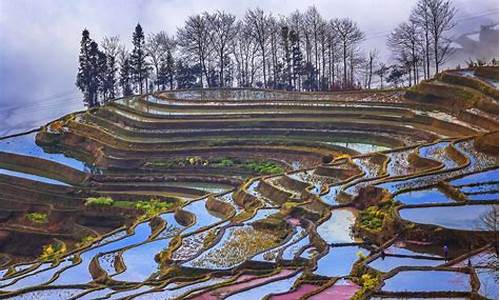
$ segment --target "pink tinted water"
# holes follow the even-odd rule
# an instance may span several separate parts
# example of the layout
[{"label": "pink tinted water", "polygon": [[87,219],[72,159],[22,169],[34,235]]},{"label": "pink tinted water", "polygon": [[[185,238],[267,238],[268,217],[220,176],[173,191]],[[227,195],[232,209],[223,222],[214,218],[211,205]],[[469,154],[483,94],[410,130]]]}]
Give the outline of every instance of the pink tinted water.
[{"label": "pink tinted water", "polygon": [[311,284],[301,284],[295,291],[289,292],[285,294],[277,295],[271,297],[270,299],[273,300],[293,300],[300,299],[302,296],[319,288],[319,286]]},{"label": "pink tinted water", "polygon": [[311,297],[308,299],[315,300],[327,300],[331,299],[342,300],[346,300],[351,299],[354,294],[361,288],[349,280],[341,280],[336,283],[332,286],[318,294]]},{"label": "pink tinted water", "polygon": [[248,289],[280,278],[285,277],[293,273],[294,270],[285,269],[279,273],[272,276],[264,277],[259,277],[252,275],[243,275],[237,278],[233,284],[226,286],[207,292],[195,297],[194,299],[201,300],[213,300],[220,299],[230,294],[234,293],[243,289]]}]

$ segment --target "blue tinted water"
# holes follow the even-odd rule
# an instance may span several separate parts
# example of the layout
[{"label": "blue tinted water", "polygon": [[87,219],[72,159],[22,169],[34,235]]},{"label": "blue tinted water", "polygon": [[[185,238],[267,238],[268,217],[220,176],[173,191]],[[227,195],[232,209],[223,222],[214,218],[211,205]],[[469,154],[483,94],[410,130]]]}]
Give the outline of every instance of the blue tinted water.
[{"label": "blue tinted water", "polygon": [[63,154],[57,153],[59,154],[48,153],[44,151],[41,147],[36,144],[35,140],[36,132],[28,134],[14,137],[2,140],[0,140],[0,151],[35,157],[59,163],[76,169],[82,171],[89,171],[89,166],[85,163],[81,161],[68,157]]},{"label": "blue tinted water", "polygon": [[422,224],[429,224],[438,225],[446,228],[462,230],[467,230],[486,231],[489,229],[481,219],[485,214],[491,211],[494,207],[494,205],[466,205],[464,206],[429,207],[421,208],[406,208],[400,210],[400,215],[403,219]]},{"label": "blue tinted water", "polygon": [[8,170],[0,168],[0,174],[17,177],[35,181],[42,182],[50,184],[66,186],[70,186],[70,185],[60,181],[53,179],[45,177],[14,171]]},{"label": "blue tinted water", "polygon": [[463,292],[467,292],[471,290],[470,283],[470,277],[468,274],[449,271],[403,271],[386,280],[382,288],[383,291],[392,292],[402,292],[406,291],[415,292],[454,291]]},{"label": "blue tinted water", "polygon": [[407,205],[437,203],[449,203],[455,201],[449,197],[445,194],[436,188],[431,189],[419,190],[402,193],[397,195],[395,199]]}]

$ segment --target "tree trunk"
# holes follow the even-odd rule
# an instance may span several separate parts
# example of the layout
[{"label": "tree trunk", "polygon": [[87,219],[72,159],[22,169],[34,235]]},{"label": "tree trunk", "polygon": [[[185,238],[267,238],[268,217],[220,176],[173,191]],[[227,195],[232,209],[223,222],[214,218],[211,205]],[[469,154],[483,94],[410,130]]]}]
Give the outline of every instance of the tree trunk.
[{"label": "tree trunk", "polygon": [[342,87],[346,87],[347,77],[347,53],[346,55],[347,49],[346,49],[347,47],[345,41],[343,44],[343,67],[344,71],[343,78],[344,81],[342,85],[344,86]]},{"label": "tree trunk", "polygon": [[370,57],[369,64],[369,68],[368,85],[368,89],[371,89],[372,74],[373,68],[372,63],[373,65],[373,59],[374,58]]},{"label": "tree trunk", "polygon": [[439,40],[436,38],[435,37],[434,43],[434,47],[435,65],[435,74],[438,74],[439,72],[439,66],[438,49],[438,44]]},{"label": "tree trunk", "polygon": [[264,78],[263,79],[264,88],[268,87],[267,86],[266,69],[265,49],[265,47],[263,46],[261,46],[262,56],[263,75]]}]

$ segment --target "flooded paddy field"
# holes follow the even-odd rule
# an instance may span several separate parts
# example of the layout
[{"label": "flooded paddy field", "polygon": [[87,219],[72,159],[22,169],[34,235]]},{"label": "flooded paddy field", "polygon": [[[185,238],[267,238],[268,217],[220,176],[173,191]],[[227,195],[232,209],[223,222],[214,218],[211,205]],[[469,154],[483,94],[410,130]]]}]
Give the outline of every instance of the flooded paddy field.
[{"label": "flooded paddy field", "polygon": [[[96,109],[64,116],[31,133],[0,139],[0,299],[421,299],[498,299],[498,139],[498,122],[483,118],[483,108],[470,106],[459,112],[450,110],[444,98],[431,104],[405,92],[297,93],[249,89],[167,91],[121,99]],[[457,73],[467,79],[474,76],[468,73]],[[431,92],[422,88],[420,98]],[[471,119],[471,109],[480,111]]]}]

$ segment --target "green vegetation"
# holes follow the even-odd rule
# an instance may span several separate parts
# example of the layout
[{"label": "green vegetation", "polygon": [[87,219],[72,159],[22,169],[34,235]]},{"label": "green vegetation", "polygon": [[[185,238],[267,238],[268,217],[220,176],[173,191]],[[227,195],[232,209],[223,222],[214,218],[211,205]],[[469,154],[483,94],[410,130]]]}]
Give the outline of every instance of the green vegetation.
[{"label": "green vegetation", "polygon": [[225,168],[232,167],[235,163],[230,159],[226,158],[221,160],[217,163],[215,165],[216,167]]},{"label": "green vegetation", "polygon": [[39,258],[43,261],[47,261],[60,258],[66,251],[67,250],[65,244],[61,242],[57,242],[59,243],[53,243],[43,246],[42,253],[41,253]]},{"label": "green vegetation", "polygon": [[251,162],[246,164],[245,163],[244,168],[255,172],[262,175],[273,174],[277,174],[284,173],[284,169],[279,165],[275,163],[271,162]]},{"label": "green vegetation", "polygon": [[127,208],[135,208],[137,202],[133,201],[119,200],[115,201],[114,200],[113,205],[114,207]]},{"label": "green vegetation", "polygon": [[375,204],[374,206],[370,206],[364,210],[359,213],[359,225],[362,227],[371,231],[379,231],[382,229],[385,219],[390,217],[392,210],[397,204],[392,201],[388,201],[377,206]]},{"label": "green vegetation", "polygon": [[109,207],[113,205],[114,201],[109,197],[100,197],[94,198],[90,197],[92,198],[87,198],[86,203],[85,201],[85,206],[98,207]]},{"label": "green vegetation", "polygon": [[358,251],[356,254],[359,259],[361,260],[365,260],[367,257],[362,251]]},{"label": "green vegetation", "polygon": [[161,160],[146,163],[146,166],[161,168],[178,168],[194,166],[204,166],[216,168],[227,168],[240,169],[261,175],[276,174],[284,173],[284,169],[279,164],[269,161],[260,161],[248,160],[244,161],[237,159],[225,158],[206,160],[197,156],[192,157],[187,157],[183,159]]},{"label": "green vegetation", "polygon": [[368,293],[376,289],[380,282],[381,281],[379,276],[368,274],[370,273],[365,273],[360,277],[359,284],[360,284],[362,288],[354,294],[354,295],[351,299],[357,300],[362,299],[364,299],[364,296]]},{"label": "green vegetation", "polygon": [[381,229],[383,224],[383,221],[385,217],[385,213],[382,211],[376,206],[371,206],[366,209],[365,210],[360,212],[360,222],[362,226],[363,227],[376,231]]},{"label": "green vegetation", "polygon": [[140,218],[149,218],[171,209],[174,205],[174,203],[168,202],[163,202],[157,199],[152,199],[148,201],[140,201],[136,203],[135,208],[142,211],[145,214]]},{"label": "green vegetation", "polygon": [[36,212],[32,212],[34,213],[30,213],[26,214],[26,218],[31,222],[37,224],[44,224],[48,222],[48,217],[46,213]]},{"label": "green vegetation", "polygon": [[89,245],[90,244],[94,241],[95,241],[96,237],[95,236],[87,235],[89,236],[84,236],[76,245],[77,248]]},{"label": "green vegetation", "polygon": [[174,168],[179,167],[194,166],[198,166],[200,165],[205,166],[209,164],[209,160],[205,160],[198,156],[194,156],[192,157],[188,157],[181,159],[160,160],[152,161],[154,162],[149,162],[146,164],[153,167],[162,168]]}]

